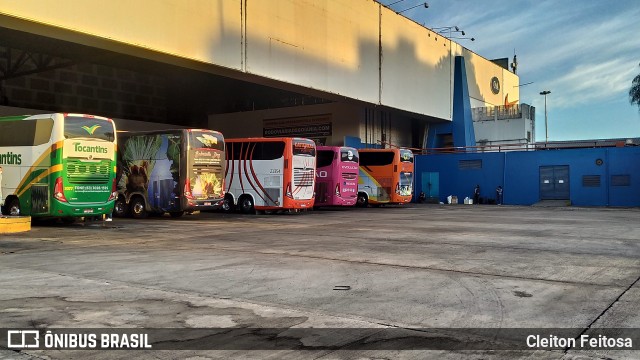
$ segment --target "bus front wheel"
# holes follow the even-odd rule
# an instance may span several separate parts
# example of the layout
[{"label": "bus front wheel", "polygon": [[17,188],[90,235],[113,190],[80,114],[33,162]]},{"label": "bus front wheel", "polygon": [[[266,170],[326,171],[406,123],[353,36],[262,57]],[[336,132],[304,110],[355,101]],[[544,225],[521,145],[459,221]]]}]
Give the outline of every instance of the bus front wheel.
[{"label": "bus front wheel", "polygon": [[356,205],[359,207],[366,207],[368,204],[368,198],[366,194],[364,193],[359,193],[357,199]]},{"label": "bus front wheel", "polygon": [[248,196],[245,196],[239,201],[240,205],[240,210],[245,214],[252,214],[254,210],[254,206],[252,198]]},{"label": "bus front wheel", "polygon": [[233,198],[230,196],[225,196],[221,207],[224,212],[232,212],[234,209]]},{"label": "bus front wheel", "polygon": [[126,203],[124,198],[122,197],[118,197],[114,205],[113,215],[116,217],[124,217],[126,214]]},{"label": "bus front wheel", "polygon": [[6,209],[8,215],[15,216],[19,216],[20,214],[20,204],[19,199],[14,197],[9,201],[7,206]]},{"label": "bus front wheel", "polygon": [[140,197],[136,197],[130,201],[130,210],[132,217],[137,219],[144,218],[147,216],[147,212],[146,212],[144,200]]}]

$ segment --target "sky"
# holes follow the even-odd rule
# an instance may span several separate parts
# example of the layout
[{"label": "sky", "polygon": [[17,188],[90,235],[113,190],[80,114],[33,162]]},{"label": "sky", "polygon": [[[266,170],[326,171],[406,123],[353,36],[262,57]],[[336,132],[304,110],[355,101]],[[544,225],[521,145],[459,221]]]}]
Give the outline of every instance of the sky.
[{"label": "sky", "polygon": [[[510,0],[430,0],[426,9],[422,6],[403,12],[403,15],[429,28],[456,26],[465,31],[467,37],[476,38],[473,42],[467,39],[457,40],[463,46],[488,59],[509,58],[511,63],[515,51],[518,63],[517,73],[520,79],[520,102],[536,106],[536,141],[545,141],[544,108],[544,96],[538,94],[544,90],[552,91],[547,96],[548,141],[640,137],[640,112],[638,106],[630,104],[628,94],[633,78],[640,73],[640,0]],[[425,2],[421,0],[379,0],[383,5],[389,5],[394,11],[401,11]]]}]

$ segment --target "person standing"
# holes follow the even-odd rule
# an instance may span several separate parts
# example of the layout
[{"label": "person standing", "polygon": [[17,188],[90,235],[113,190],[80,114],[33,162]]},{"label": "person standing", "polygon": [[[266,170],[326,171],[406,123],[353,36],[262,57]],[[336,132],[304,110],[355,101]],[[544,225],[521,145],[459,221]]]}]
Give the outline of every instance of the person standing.
[{"label": "person standing", "polygon": [[496,202],[498,205],[502,205],[503,201],[503,189],[499,184],[498,187],[496,189]]},{"label": "person standing", "polygon": [[478,185],[477,184],[474,190],[474,204],[479,204],[480,198],[480,186]]}]

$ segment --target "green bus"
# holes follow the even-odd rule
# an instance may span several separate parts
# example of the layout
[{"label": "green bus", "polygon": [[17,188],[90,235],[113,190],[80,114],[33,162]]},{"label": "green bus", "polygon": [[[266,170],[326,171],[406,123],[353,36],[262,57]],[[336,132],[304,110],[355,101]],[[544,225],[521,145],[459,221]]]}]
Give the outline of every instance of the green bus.
[{"label": "green bus", "polygon": [[116,129],[113,121],[107,118],[83,114],[55,113],[27,116],[0,117],[0,204],[4,215],[23,215],[35,218],[60,218],[71,220],[78,217],[91,216],[99,216],[112,212],[117,195],[115,179],[116,175]]}]

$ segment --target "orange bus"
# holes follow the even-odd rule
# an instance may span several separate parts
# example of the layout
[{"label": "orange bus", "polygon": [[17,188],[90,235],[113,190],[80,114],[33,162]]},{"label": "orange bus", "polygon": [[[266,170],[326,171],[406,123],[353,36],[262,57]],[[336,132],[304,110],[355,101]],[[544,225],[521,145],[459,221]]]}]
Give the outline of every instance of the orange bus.
[{"label": "orange bus", "polygon": [[413,154],[410,150],[404,149],[359,149],[359,173],[357,205],[363,207],[369,204],[375,205],[408,203],[412,200],[413,186],[413,175],[414,169]]},{"label": "orange bus", "polygon": [[303,138],[284,138],[249,138],[227,139],[225,187],[226,193],[222,208],[226,211],[231,211],[237,208],[242,212],[247,214],[257,212],[285,210],[313,209],[316,168],[316,147],[314,141]]}]

